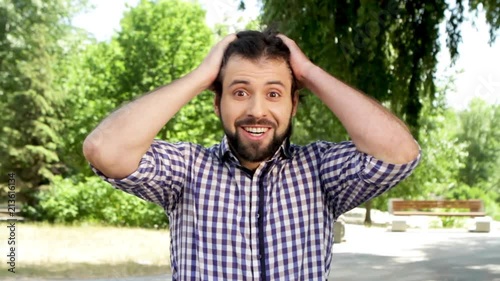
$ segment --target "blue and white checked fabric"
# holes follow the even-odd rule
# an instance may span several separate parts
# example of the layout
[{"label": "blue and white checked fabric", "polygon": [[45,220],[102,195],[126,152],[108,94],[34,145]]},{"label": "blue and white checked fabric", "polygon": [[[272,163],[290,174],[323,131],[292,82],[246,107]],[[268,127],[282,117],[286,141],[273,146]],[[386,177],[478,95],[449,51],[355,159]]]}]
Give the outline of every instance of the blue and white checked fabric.
[{"label": "blue and white checked fabric", "polygon": [[230,150],[226,138],[220,144],[207,148],[190,143],[171,143],[155,140],[141,161],[138,169],[125,179],[109,179],[94,168],[97,174],[117,188],[162,206],[170,218],[171,244],[171,264],[173,280],[326,280],[332,263],[333,223],[341,214],[388,190],[410,174],[419,162],[420,156],[412,162],[402,165],[389,164],[357,151],[352,142],[333,143],[317,142],[304,146],[289,145],[286,141],[272,158],[252,173],[241,166]]}]

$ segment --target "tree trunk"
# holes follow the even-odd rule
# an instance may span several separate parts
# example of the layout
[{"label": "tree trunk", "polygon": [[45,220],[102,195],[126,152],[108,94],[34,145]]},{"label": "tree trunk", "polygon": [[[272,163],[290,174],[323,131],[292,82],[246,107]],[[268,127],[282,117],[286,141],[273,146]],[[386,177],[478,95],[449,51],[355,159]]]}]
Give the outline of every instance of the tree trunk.
[{"label": "tree trunk", "polygon": [[366,210],[364,224],[366,226],[370,226],[372,225],[371,214],[372,204],[372,200],[365,202],[365,204]]}]

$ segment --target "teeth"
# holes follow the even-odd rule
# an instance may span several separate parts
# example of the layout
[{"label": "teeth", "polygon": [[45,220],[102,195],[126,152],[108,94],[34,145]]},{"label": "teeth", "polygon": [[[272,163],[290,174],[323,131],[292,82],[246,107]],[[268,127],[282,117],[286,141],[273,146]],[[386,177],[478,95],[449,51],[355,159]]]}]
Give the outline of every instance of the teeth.
[{"label": "teeth", "polygon": [[248,132],[255,134],[260,134],[265,133],[268,129],[269,128],[257,127],[247,127],[244,129]]}]

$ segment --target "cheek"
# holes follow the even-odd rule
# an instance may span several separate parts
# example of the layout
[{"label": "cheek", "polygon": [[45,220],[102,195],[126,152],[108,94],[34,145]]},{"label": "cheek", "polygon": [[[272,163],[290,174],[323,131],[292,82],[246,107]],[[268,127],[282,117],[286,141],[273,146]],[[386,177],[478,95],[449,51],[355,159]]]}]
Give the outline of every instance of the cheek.
[{"label": "cheek", "polygon": [[288,123],[292,115],[293,111],[293,109],[291,103],[288,106],[288,104],[277,107],[273,110],[273,113],[272,113],[274,117],[280,124],[281,125],[288,125]]},{"label": "cheek", "polygon": [[244,115],[246,111],[245,106],[245,104],[241,102],[237,102],[233,100],[227,99],[222,99],[222,100],[219,107],[219,111],[221,115],[225,120],[226,121],[231,121],[232,118],[233,122],[235,119],[239,118]]},{"label": "cheek", "polygon": [[224,124],[229,127],[234,127],[235,120],[236,121],[239,117],[237,108],[233,105],[221,103],[220,107],[219,108],[219,116]]}]

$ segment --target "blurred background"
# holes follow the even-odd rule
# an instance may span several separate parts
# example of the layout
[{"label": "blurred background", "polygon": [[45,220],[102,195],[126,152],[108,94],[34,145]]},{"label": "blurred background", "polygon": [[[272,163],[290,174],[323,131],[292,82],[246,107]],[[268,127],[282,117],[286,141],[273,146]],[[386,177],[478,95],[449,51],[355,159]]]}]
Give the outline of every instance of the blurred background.
[{"label": "blurred background", "polygon": [[[21,260],[27,276],[124,276],[146,272],[164,272],[169,263],[168,221],[161,208],[115,190],[93,175],[81,152],[83,139],[105,116],[124,103],[190,72],[200,63],[212,45],[228,33],[246,29],[262,29],[271,24],[296,41],[310,59],[330,73],[378,100],[407,123],[423,151],[422,162],[412,176],[390,192],[366,204],[365,224],[371,225],[371,210],[386,211],[388,198],[423,199],[482,199],[488,216],[500,221],[500,45],[497,39],[500,22],[500,4],[497,0],[419,1],[415,0],[349,1],[308,0],[300,1],[270,0],[217,0],[213,1],[153,0],[0,0],[0,199],[0,209],[5,213],[9,172],[15,173],[17,202],[24,223],[18,228]],[[213,93],[206,91],[191,101],[158,133],[158,138],[174,141],[189,141],[208,146],[219,142],[223,134],[212,108]],[[310,92],[303,90],[298,114],[294,121],[293,143],[303,144],[320,139],[332,141],[348,140],[348,136],[336,117]],[[452,227],[461,223],[458,219],[445,224]],[[125,247],[130,254],[119,252]]]}]

